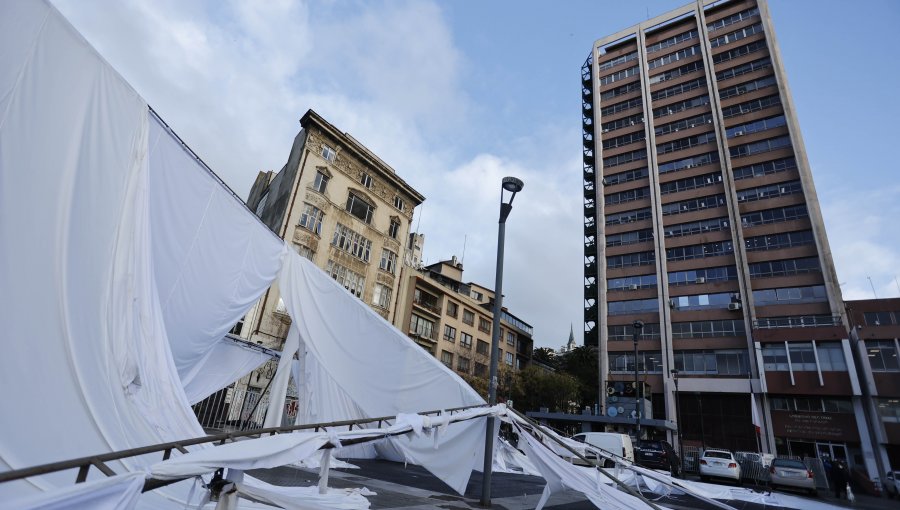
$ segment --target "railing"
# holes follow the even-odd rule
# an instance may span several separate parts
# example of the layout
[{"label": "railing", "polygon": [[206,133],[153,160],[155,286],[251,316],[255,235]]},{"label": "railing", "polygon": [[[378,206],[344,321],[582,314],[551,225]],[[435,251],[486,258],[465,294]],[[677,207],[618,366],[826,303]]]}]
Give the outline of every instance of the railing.
[{"label": "railing", "polygon": [[[247,388],[235,388],[234,384],[221,390],[192,406],[199,422],[206,430],[227,431],[253,430],[261,428],[264,422],[269,403],[269,393]],[[289,394],[284,402],[282,426],[289,426],[293,424],[298,412],[298,401],[295,395]]]},{"label": "railing", "polygon": [[[263,428],[237,432],[227,432],[201,437],[191,438],[130,449],[34,466],[22,469],[0,472],[0,483],[72,469],[79,469],[75,483],[81,483],[86,481],[89,469],[93,466],[107,476],[113,476],[117,474],[105,464],[115,460],[162,452],[162,460],[169,460],[174,449],[184,454],[188,452],[186,447],[206,443],[217,443],[222,444],[235,441],[236,439],[313,429],[317,432],[323,428],[347,427],[350,431],[355,426],[377,423],[380,428],[384,422],[397,419],[393,416],[382,417],[311,424]],[[186,479],[187,478],[168,480],[149,479],[144,482],[143,493]],[[424,411],[418,414],[425,415],[440,415],[444,412],[450,413],[485,406],[475,405],[443,410]],[[341,442],[346,446],[370,440],[368,437],[361,440],[350,439]],[[329,443],[319,449],[333,448]]]},{"label": "railing", "polygon": [[[770,481],[769,467],[772,461],[768,461],[764,464],[759,461],[746,456],[742,458],[741,454],[736,454],[738,463],[741,467],[741,477],[743,481],[759,485],[769,485]],[[813,474],[817,488],[828,490],[829,486],[828,477],[821,459],[809,457],[802,459],[798,457],[784,456],[778,456],[774,459],[782,459],[801,460]],[[701,451],[700,447],[684,446],[682,455],[683,473],[699,474],[699,462]]]},{"label": "railing", "polygon": [[753,321],[753,327],[757,329],[801,328],[810,327],[819,327],[842,326],[841,316],[837,315],[828,316],[826,315],[803,315],[801,316],[781,317],[761,318]]},{"label": "railing", "polygon": [[440,316],[441,312],[441,308],[438,302],[431,302],[421,299],[414,299],[414,304],[431,312]]}]

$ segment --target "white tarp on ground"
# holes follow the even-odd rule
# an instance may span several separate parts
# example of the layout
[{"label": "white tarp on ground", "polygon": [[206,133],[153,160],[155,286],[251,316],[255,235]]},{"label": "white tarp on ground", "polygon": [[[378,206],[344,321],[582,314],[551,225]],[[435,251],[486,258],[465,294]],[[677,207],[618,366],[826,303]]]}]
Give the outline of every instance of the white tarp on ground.
[{"label": "white tarp on ground", "polygon": [[70,486],[48,493],[37,493],[22,499],[0,502],[0,507],[21,510],[59,510],[77,508],[89,508],[93,510],[118,510],[134,507],[141,492],[145,479],[143,473],[127,473],[127,474],[104,478],[89,482]]}]

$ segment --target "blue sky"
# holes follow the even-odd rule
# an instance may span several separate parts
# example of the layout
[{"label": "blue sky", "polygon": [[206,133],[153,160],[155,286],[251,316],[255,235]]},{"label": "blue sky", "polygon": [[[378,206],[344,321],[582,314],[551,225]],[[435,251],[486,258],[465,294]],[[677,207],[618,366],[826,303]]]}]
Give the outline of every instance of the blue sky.
[{"label": "blue sky", "polygon": [[[542,2],[318,1],[220,2],[57,0],[52,1],[201,157],[240,195],[245,197],[257,171],[282,168],[303,113],[310,107],[377,153],[428,198],[415,220],[426,237],[425,256],[429,263],[464,253],[465,279],[492,284],[499,182],[503,175],[517,175],[526,181],[508,223],[504,291],[509,309],[535,327],[536,345],[558,347],[565,343],[571,323],[580,342],[582,334],[582,231],[580,139],[580,67],[596,39],[683,5],[684,1],[586,1]],[[869,276],[879,297],[900,296],[900,227],[900,167],[890,151],[900,140],[890,122],[900,117],[900,75],[893,34],[900,21],[900,2],[889,0],[847,3],[830,0],[770,0],[770,6],[845,298],[872,298]]]}]

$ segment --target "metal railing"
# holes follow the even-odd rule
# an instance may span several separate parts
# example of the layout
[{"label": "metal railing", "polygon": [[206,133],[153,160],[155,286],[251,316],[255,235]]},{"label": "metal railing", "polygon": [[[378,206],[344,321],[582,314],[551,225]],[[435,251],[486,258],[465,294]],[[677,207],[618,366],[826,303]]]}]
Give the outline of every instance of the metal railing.
[{"label": "metal railing", "polygon": [[[355,426],[377,423],[379,428],[386,422],[397,419],[394,415],[381,417],[301,425],[261,428],[243,431],[227,432],[200,437],[192,438],[129,449],[34,466],[26,468],[0,472],[0,483],[74,469],[79,469],[74,483],[86,482],[89,469],[94,466],[106,476],[113,476],[117,474],[106,464],[113,461],[155,453],[162,453],[162,460],[168,460],[175,449],[183,454],[188,453],[187,447],[207,443],[224,444],[242,438],[261,437],[267,434],[278,434],[311,429],[317,431],[324,428],[348,427],[350,431]],[[190,478],[190,477],[168,480],[146,479],[142,492],[146,492]],[[440,415],[444,412],[451,413],[486,406],[482,404],[442,410],[424,411],[420,415]],[[370,438],[342,440],[342,444],[345,446],[373,440]],[[329,442],[319,449],[329,449],[334,447]]]},{"label": "metal railing", "polygon": [[841,316],[837,315],[828,316],[826,315],[802,315],[800,316],[760,318],[753,321],[753,328],[758,329],[804,328],[809,327],[817,327],[842,326]]},{"label": "metal railing", "polygon": [[[233,384],[229,387],[215,393],[192,407],[202,427],[208,431],[213,430],[221,431],[252,430],[261,428],[264,422],[269,403],[269,393],[260,391],[254,388],[237,388]],[[298,402],[295,392],[290,391],[283,405],[282,426],[289,426],[294,423],[298,412]]]}]

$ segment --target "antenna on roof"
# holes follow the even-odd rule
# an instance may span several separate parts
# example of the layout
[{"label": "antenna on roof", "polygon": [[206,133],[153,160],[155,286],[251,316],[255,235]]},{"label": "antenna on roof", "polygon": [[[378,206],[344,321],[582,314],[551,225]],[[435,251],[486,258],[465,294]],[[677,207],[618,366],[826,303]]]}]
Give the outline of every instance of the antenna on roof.
[{"label": "antenna on roof", "polygon": [[467,235],[465,235],[464,238],[464,244],[461,258],[460,263],[464,263],[465,254],[467,241]]},{"label": "antenna on roof", "polygon": [[870,276],[867,275],[867,278],[869,282],[873,292],[875,299],[878,299],[877,296],[874,285]]}]

